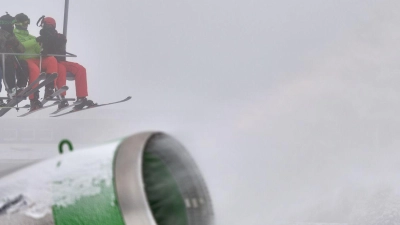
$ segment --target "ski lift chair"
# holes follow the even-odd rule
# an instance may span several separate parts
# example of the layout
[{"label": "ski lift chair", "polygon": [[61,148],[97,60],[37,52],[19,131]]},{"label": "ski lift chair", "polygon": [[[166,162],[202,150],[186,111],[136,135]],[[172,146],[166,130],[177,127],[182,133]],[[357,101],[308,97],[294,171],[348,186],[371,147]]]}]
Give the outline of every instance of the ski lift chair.
[{"label": "ski lift chair", "polygon": [[[67,72],[66,76],[66,80],[69,81],[74,81],[75,79],[75,75],[73,73],[69,72]],[[69,53],[67,51],[66,56],[69,57],[77,57],[75,54]]]},{"label": "ski lift chair", "polygon": [[[74,81],[75,79],[75,75],[73,73],[69,72],[67,72],[66,75],[66,80],[69,81]],[[1,75],[2,71],[1,73],[0,71],[0,77]],[[42,72],[44,72],[43,70]]]},{"label": "ski lift chair", "polygon": [[67,72],[66,76],[66,80],[69,81],[74,81],[75,79],[75,75],[73,73],[69,72]]},{"label": "ski lift chair", "polygon": [[[67,72],[66,75],[66,80],[69,81],[74,81],[75,79],[75,75],[73,73],[69,72]],[[68,56],[76,57],[76,55],[69,53],[65,54]],[[68,101],[73,101],[76,99],[71,98],[73,99],[68,99]]]},{"label": "ski lift chair", "polygon": [[[74,81],[75,79],[75,75],[73,73],[69,72],[67,72],[66,76],[66,80],[69,81]],[[66,56],[69,57],[77,57],[77,56],[71,53],[68,53],[67,51]]]}]

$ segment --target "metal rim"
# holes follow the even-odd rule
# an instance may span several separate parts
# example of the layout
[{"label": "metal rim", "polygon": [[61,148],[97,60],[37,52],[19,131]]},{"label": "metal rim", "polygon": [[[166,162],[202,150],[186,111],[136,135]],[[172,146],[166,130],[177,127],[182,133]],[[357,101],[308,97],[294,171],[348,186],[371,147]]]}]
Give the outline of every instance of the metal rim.
[{"label": "metal rim", "polygon": [[[159,157],[168,168],[173,175],[175,180],[186,203],[186,210],[189,221],[188,223],[194,225],[207,225],[214,224],[214,216],[212,204],[206,185],[201,174],[194,161],[181,143],[172,137],[162,132],[146,132],[134,135],[123,140],[119,146],[114,161],[114,179],[116,194],[119,204],[120,209],[126,225],[136,225],[140,224],[153,225],[157,225],[146,192],[143,176],[143,156],[145,151],[151,152]],[[186,171],[183,177],[181,171]]]},{"label": "metal rim", "polygon": [[151,137],[160,132],[147,132],[143,133],[140,133],[127,138],[119,145],[114,162],[114,180],[118,202],[126,225],[146,224],[153,225],[157,225],[147,200],[142,177],[142,166],[143,154],[146,144]]}]

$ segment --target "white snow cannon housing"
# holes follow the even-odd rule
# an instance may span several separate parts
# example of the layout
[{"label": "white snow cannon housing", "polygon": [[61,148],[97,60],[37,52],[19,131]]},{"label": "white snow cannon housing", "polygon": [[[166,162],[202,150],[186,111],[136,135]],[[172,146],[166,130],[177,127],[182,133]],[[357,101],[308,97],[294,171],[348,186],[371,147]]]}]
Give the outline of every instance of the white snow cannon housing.
[{"label": "white snow cannon housing", "polygon": [[182,145],[166,134],[157,132],[149,132],[139,134],[103,145],[78,151],[36,164],[0,179],[0,225],[48,225],[52,224],[63,225],[163,225],[208,225],[213,224],[213,212],[210,198],[205,184],[194,162]]}]

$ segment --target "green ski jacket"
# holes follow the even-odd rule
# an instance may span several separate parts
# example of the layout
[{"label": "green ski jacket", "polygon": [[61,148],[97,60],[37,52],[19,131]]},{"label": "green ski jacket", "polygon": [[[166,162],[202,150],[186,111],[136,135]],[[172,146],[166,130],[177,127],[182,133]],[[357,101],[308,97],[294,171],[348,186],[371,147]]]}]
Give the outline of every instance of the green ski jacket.
[{"label": "green ski jacket", "polygon": [[[14,33],[17,38],[22,44],[25,48],[25,52],[23,53],[36,54],[40,54],[41,52],[41,47],[34,36],[30,35],[28,31],[24,30],[16,29],[14,29]],[[38,56],[32,56],[34,55],[30,56],[21,56],[18,58],[23,59],[38,58]]]}]

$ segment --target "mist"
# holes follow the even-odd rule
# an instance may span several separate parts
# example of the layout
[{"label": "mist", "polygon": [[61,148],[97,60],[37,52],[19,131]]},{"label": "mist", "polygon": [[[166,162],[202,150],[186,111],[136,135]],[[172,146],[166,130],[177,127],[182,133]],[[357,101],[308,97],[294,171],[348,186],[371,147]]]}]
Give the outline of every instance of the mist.
[{"label": "mist", "polygon": [[[74,60],[85,66],[88,72],[89,98],[100,103],[118,100],[132,95],[132,100],[118,105],[85,111],[61,118],[48,118],[49,109],[23,119],[14,119],[19,113],[11,111],[1,118],[0,130],[5,136],[12,127],[19,137],[8,139],[0,138],[2,164],[15,160],[14,166],[57,155],[56,147],[60,138],[69,138],[79,147],[89,146],[148,130],[158,130],[170,133],[184,144],[198,164],[209,187],[215,209],[217,225],[248,224],[253,225],[307,223],[382,224],[376,218],[400,212],[399,202],[400,136],[400,77],[400,30],[399,1],[374,1],[313,0],[301,1],[211,1],[132,1],[128,0],[100,1],[71,1],[68,29],[68,51],[78,55]],[[8,3],[5,9],[12,15],[23,12],[31,18],[30,33],[38,36],[36,21],[42,15],[55,17],[58,29],[61,33],[64,1],[35,0],[19,0]],[[74,83],[68,82],[69,90],[66,96],[75,97]],[[26,129],[34,131],[33,139],[24,140]],[[52,132],[52,138],[40,139]],[[379,214],[373,218],[372,210]],[[41,133],[37,129],[50,130]],[[381,212],[373,207],[379,205]]]}]

